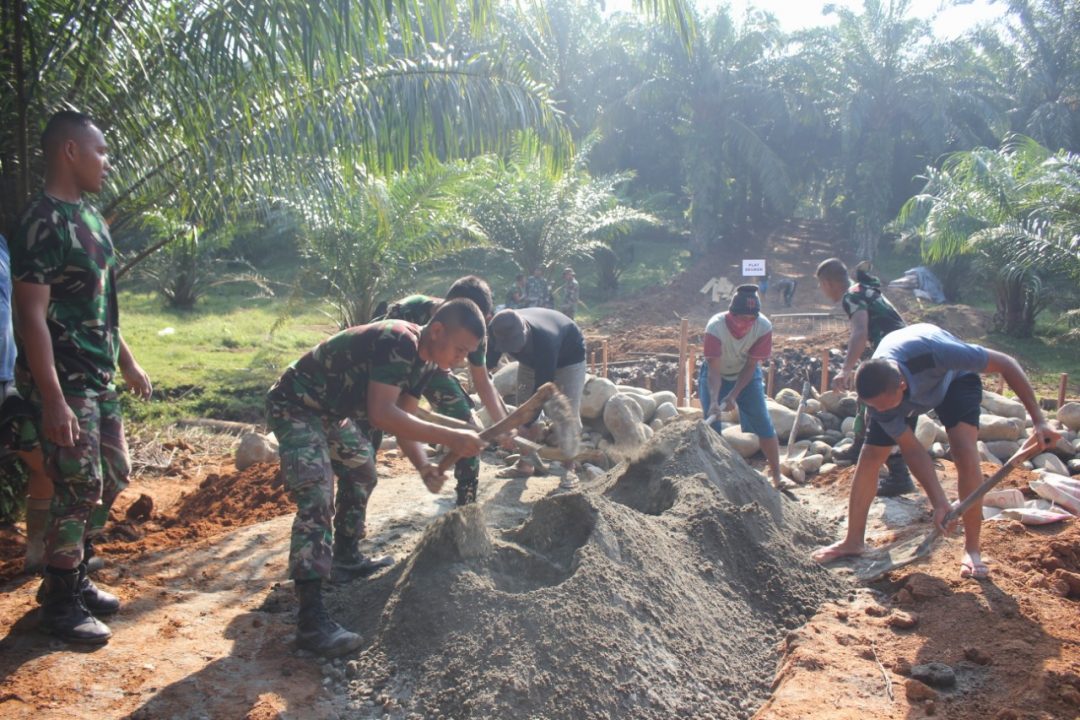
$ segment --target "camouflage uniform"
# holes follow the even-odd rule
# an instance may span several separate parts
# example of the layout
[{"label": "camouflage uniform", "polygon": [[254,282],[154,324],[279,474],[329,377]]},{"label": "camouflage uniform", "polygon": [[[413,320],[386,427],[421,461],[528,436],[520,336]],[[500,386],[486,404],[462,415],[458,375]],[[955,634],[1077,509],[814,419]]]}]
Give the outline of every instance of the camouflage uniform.
[{"label": "camouflage uniform", "polygon": [[525,306],[525,289],[515,281],[507,291],[505,305],[509,309],[516,309]]},{"label": "camouflage uniform", "polygon": [[[446,416],[471,422],[474,404],[457,379],[450,371],[437,370],[427,385],[424,395],[435,411]],[[442,301],[440,298],[417,294],[409,296],[391,304],[388,309],[387,318],[403,320],[419,325],[427,324]],[[480,464],[479,457],[460,458],[455,465],[454,475],[457,482],[456,488],[459,506],[476,501]],[[485,367],[486,337],[474,352],[468,355],[468,361],[471,366]]]},{"label": "camouflage uniform", "polygon": [[[884,337],[892,331],[905,327],[905,322],[894,307],[883,294],[879,279],[860,271],[858,275],[858,282],[852,285],[842,298],[841,303],[844,311],[849,319],[858,311],[867,311],[869,348],[872,352]],[[861,438],[865,435],[867,408],[861,401],[855,420],[854,430],[856,438]]]},{"label": "camouflage uniform", "polygon": [[574,319],[579,297],[579,283],[575,278],[571,277],[565,284],[562,290],[562,295],[559,310],[570,318]]},{"label": "camouflage uniform", "polygon": [[526,280],[525,298],[523,303],[523,307],[552,307],[552,303],[550,287],[545,279],[534,275],[529,275]]},{"label": "camouflage uniform", "polygon": [[[284,484],[298,508],[292,531],[289,567],[290,578],[298,580],[329,579],[333,555],[333,532],[360,539],[364,534],[367,501],[376,483],[372,446],[360,428],[370,428],[366,409],[368,381],[397,386],[402,392],[418,398],[437,367],[420,359],[418,348],[420,327],[402,321],[385,321],[347,329],[329,338],[292,364],[267,394],[268,426],[278,439]],[[338,478],[337,503],[335,514],[334,477]]]},{"label": "camouflage uniform", "polygon": [[[48,564],[60,569],[75,569],[83,559],[84,542],[100,534],[113,502],[127,484],[130,467],[118,399],[114,382],[120,343],[115,276],[116,262],[108,229],[101,215],[86,202],[66,203],[41,193],[31,201],[11,248],[13,277],[16,281],[51,286],[47,317],[57,376],[67,403],[79,421],[79,438],[74,447],[61,448],[42,437],[45,466],[55,488],[46,543]],[[35,388],[30,395],[38,413],[41,408],[41,395]]]}]

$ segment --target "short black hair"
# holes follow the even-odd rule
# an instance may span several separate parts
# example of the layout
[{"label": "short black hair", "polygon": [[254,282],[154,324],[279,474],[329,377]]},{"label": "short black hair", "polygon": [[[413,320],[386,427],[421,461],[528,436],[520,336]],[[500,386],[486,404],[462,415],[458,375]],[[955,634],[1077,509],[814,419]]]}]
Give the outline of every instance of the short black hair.
[{"label": "short black hair", "polygon": [[844,283],[848,281],[848,269],[844,263],[838,258],[833,257],[823,261],[818,265],[815,274],[817,278],[835,282]]},{"label": "short black hair", "polygon": [[487,282],[475,275],[469,275],[460,278],[453,283],[446,295],[446,300],[461,298],[472,300],[480,310],[483,318],[492,314],[494,304],[491,290]]},{"label": "short black hair", "polygon": [[71,138],[76,132],[95,124],[89,115],[75,111],[65,110],[54,113],[47,122],[41,136],[41,146],[46,158],[50,156],[60,144]]},{"label": "short black hair", "polygon": [[476,303],[467,298],[456,298],[445,301],[437,307],[429,323],[439,322],[449,329],[464,328],[480,340],[484,340],[486,333],[486,325],[484,317]]},{"label": "short black hair", "polygon": [[858,396],[864,400],[875,398],[886,392],[893,392],[899,387],[901,378],[898,369],[888,360],[881,358],[869,360],[861,365],[856,374],[855,383]]}]

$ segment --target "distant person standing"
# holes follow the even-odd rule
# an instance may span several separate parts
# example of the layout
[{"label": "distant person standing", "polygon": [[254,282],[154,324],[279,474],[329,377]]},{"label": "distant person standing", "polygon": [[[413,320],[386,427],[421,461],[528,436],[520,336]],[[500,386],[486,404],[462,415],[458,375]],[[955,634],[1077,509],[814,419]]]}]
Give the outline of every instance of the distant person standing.
[{"label": "distant person standing", "polygon": [[779,278],[774,285],[778,295],[782,298],[785,307],[791,307],[797,286],[797,281],[792,278]]},{"label": "distant person standing", "polygon": [[515,276],[514,284],[512,284],[506,294],[505,307],[508,309],[516,309],[525,306],[526,296],[526,279],[524,274],[520,273]]},{"label": "distant person standing", "polygon": [[[899,313],[883,294],[880,279],[870,275],[861,267],[856,270],[857,280],[854,284],[850,283],[847,267],[838,258],[830,258],[820,263],[815,273],[822,291],[833,302],[840,302],[851,323],[851,333],[844,362],[841,371],[833,381],[833,387],[841,392],[853,389],[853,374],[866,348],[875,350],[885,336],[907,326]],[[889,475],[878,482],[877,496],[888,497],[913,492],[915,487],[902,454],[895,450],[886,461]],[[855,442],[844,452],[834,454],[835,459],[856,461],[865,442],[867,419],[867,406],[860,402],[855,422]]]},{"label": "distant person standing", "polygon": [[525,303],[524,307],[540,307],[551,308],[553,305],[551,294],[550,287],[547,281],[543,276],[543,272],[542,268],[538,267],[533,270],[532,275],[528,278],[526,284]]},{"label": "distant person standing", "polygon": [[563,275],[564,283],[561,289],[559,307],[558,309],[569,318],[574,319],[579,299],[579,285],[572,268],[568,267],[564,269]]},{"label": "distant person standing", "polygon": [[777,489],[782,486],[779,462],[779,441],[767,407],[760,363],[772,355],[772,324],[761,314],[757,285],[746,284],[737,287],[728,311],[715,314],[707,323],[704,341],[703,356],[698,379],[699,398],[708,424],[720,433],[720,414],[738,407],[742,431],[757,435],[768,464],[773,484]]},{"label": "distant person standing", "polygon": [[93,540],[101,534],[113,502],[128,482],[130,464],[115,381],[118,368],[131,391],[141,398],[150,398],[152,385],[121,336],[115,280],[116,260],[107,224],[97,210],[82,198],[84,193],[99,193],[109,170],[107,145],[100,129],[84,114],[65,111],[51,116],[41,137],[47,167],[44,191],[32,199],[11,248],[15,299],[20,336],[32,379],[31,399],[40,410],[43,454],[54,488],[49,529],[46,536],[41,628],[68,642],[105,644],[112,633],[97,617],[119,611],[119,598],[96,587],[87,576],[87,562],[93,555]]}]

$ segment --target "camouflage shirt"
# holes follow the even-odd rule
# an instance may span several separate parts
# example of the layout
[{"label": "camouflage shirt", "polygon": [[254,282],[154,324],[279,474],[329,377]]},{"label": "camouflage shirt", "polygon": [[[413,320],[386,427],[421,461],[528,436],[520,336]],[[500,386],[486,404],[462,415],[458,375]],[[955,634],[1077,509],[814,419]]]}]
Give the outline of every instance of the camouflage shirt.
[{"label": "camouflage shirt", "polygon": [[99,212],[86,202],[66,203],[41,193],[32,200],[10,247],[12,276],[15,281],[51,286],[46,315],[59,382],[64,394],[92,398],[113,387],[120,342],[115,276],[116,261],[108,227]]},{"label": "camouflage shirt", "polygon": [[842,306],[849,319],[857,312],[865,310],[868,314],[868,329],[870,348],[874,349],[886,335],[898,329],[905,327],[905,323],[895,308],[882,293],[880,280],[860,271],[857,283],[852,285],[842,299]]},{"label": "camouflage shirt", "polygon": [[408,322],[388,320],[346,329],[325,340],[292,364],[269,391],[268,398],[271,402],[297,403],[320,414],[334,418],[350,418],[367,427],[367,394],[369,381],[396,386],[404,393],[419,398],[438,366],[421,360],[418,347],[420,328]]},{"label": "camouflage shirt", "polygon": [[544,278],[531,275],[526,278],[525,297],[523,307],[551,307],[552,301],[550,288],[547,282]]},{"label": "camouflage shirt", "polygon": [[579,297],[579,284],[576,279],[572,278],[563,286],[560,306],[560,310],[570,317],[574,317]]},{"label": "camouflage shirt", "polygon": [[[401,299],[390,304],[387,311],[386,319],[393,319],[402,320],[419,325],[425,325],[430,321],[443,299],[420,294],[414,294]],[[487,340],[485,336],[475,352],[469,353],[468,360],[471,365],[478,367],[485,367],[486,347]]]}]

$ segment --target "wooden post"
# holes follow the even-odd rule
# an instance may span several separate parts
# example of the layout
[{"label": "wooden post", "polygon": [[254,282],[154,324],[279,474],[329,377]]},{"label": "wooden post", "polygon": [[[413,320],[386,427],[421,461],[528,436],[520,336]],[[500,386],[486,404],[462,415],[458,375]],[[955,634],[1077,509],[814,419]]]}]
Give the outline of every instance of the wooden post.
[{"label": "wooden post", "polygon": [[695,373],[696,363],[696,349],[691,346],[688,350],[687,378],[686,382],[687,394],[687,406],[692,406],[692,401],[696,385],[696,377]]},{"label": "wooden post", "polygon": [[607,378],[608,376],[609,348],[609,341],[605,338],[602,343],[602,377]]},{"label": "wooden post", "polygon": [[688,319],[682,318],[680,327],[679,350],[679,358],[677,372],[677,384],[676,393],[679,406],[685,406],[686,390],[686,371],[687,349],[688,327]]},{"label": "wooden post", "polygon": [[596,376],[596,354],[594,350],[589,353],[589,371],[592,375]]},{"label": "wooden post", "polygon": [[766,392],[767,396],[771,398],[775,397],[775,381],[776,367],[777,367],[775,358],[770,360],[767,378]]},{"label": "wooden post", "polygon": [[1066,402],[1066,397],[1068,381],[1068,373],[1061,373],[1059,386],[1057,406],[1059,410]]},{"label": "wooden post", "polygon": [[827,348],[823,350],[820,392],[824,393],[828,390],[829,378],[829,372],[830,350]]}]

